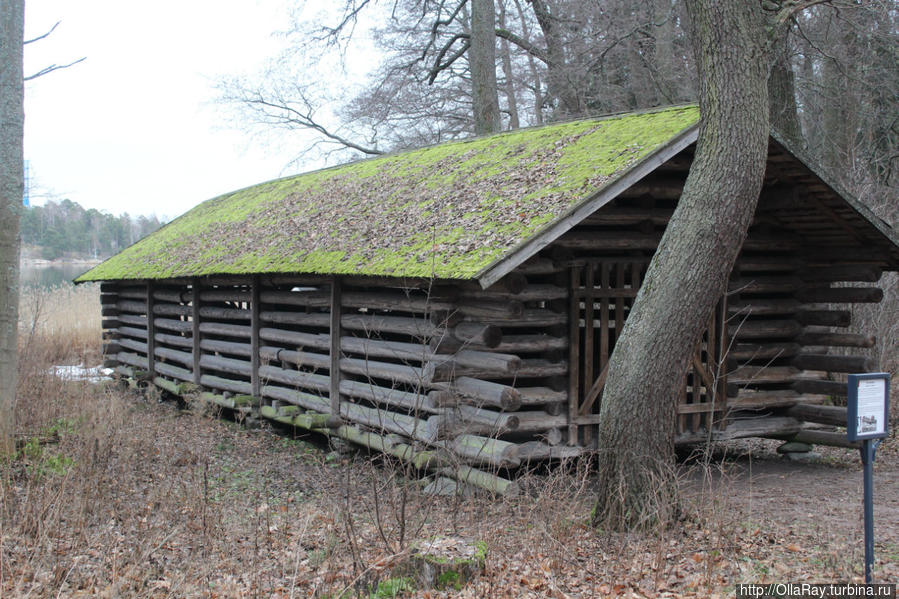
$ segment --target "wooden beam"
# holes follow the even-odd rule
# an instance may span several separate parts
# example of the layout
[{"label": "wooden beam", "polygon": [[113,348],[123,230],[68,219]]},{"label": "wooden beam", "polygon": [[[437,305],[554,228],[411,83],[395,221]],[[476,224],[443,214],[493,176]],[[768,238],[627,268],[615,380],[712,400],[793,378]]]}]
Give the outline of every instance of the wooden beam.
[{"label": "wooden beam", "polygon": [[200,317],[199,313],[200,305],[200,278],[194,278],[191,283],[192,288],[191,297],[191,308],[192,312],[191,317],[191,328],[193,352],[193,382],[198,385],[200,384],[201,372],[200,360],[201,350],[200,343],[201,339],[200,326]]},{"label": "wooden beam", "polygon": [[340,344],[341,332],[342,298],[341,279],[336,276],[331,279],[330,288],[330,323],[329,327],[330,343],[329,351],[330,361],[329,377],[330,381],[329,391],[331,422],[331,429],[340,426],[341,404],[340,384],[341,380],[341,351]]},{"label": "wooden beam", "polygon": [[259,374],[260,360],[260,338],[259,333],[261,325],[260,312],[260,289],[261,283],[258,275],[254,275],[251,280],[250,321],[251,334],[250,339],[251,379],[252,395],[257,398],[261,398],[261,378]]},{"label": "wooden beam", "polygon": [[153,282],[147,282],[146,287],[146,302],[147,326],[147,351],[149,377],[151,381],[156,375],[155,360],[155,324],[154,309],[153,286]]}]

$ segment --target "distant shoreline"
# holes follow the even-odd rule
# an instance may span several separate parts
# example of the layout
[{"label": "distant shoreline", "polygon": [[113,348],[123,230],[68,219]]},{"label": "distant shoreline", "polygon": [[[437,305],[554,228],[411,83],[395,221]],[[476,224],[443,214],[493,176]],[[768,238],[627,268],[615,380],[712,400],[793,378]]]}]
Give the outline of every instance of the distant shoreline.
[{"label": "distant shoreline", "polygon": [[20,262],[20,266],[26,266],[30,268],[44,268],[53,267],[76,266],[93,266],[98,264],[104,260],[100,259],[80,258],[55,259],[51,260],[32,258],[22,258]]}]

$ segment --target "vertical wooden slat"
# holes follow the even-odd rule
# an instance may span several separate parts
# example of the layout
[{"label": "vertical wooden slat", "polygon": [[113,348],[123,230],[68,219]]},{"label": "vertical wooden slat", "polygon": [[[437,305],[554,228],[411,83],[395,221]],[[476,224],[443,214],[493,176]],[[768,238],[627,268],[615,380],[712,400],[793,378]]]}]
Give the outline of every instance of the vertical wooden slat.
[{"label": "vertical wooden slat", "polygon": [[[584,325],[583,387],[585,397],[594,382],[593,374],[594,358],[594,275],[595,263],[589,262],[585,266]],[[584,431],[584,445],[588,446],[592,440],[593,426],[585,426]]]},{"label": "vertical wooden slat", "polygon": [[147,281],[146,288],[147,334],[147,347],[148,371],[150,382],[156,377],[155,361],[155,318],[153,313],[155,301],[153,297],[153,285],[151,281]]},{"label": "vertical wooden slat", "polygon": [[580,330],[579,322],[580,316],[579,270],[577,266],[572,266],[570,270],[569,298],[570,302],[569,309],[569,375],[568,408],[568,445],[578,445],[578,429],[576,421],[580,400],[579,394]]},{"label": "vertical wooden slat", "polygon": [[261,382],[259,374],[260,360],[260,341],[259,337],[260,325],[260,277],[257,275],[252,277],[251,282],[251,303],[250,307],[251,315],[251,383],[252,395],[257,398],[261,398]]},{"label": "vertical wooden slat", "polygon": [[[625,299],[620,297],[615,299],[615,332],[616,340],[620,337],[624,323],[624,311]],[[625,276],[624,269],[625,263],[619,262],[616,267],[616,282],[615,287],[619,289],[625,288]]]},{"label": "vertical wooden slat", "polygon": [[200,282],[198,278],[193,278],[192,282],[191,311],[192,327],[191,331],[192,335],[193,367],[193,383],[200,386],[201,371],[200,362],[200,318],[199,312],[200,306]]},{"label": "vertical wooden slat", "polygon": [[335,425],[340,417],[340,393],[339,389],[341,376],[340,371],[340,347],[341,325],[341,280],[335,276],[331,282],[330,309],[330,358],[329,387],[330,407],[332,420]]},{"label": "vertical wooden slat", "polygon": [[606,367],[609,358],[610,346],[610,332],[609,327],[610,321],[608,291],[610,287],[610,267],[609,263],[604,261],[600,263],[600,275],[601,287],[603,291],[600,303],[600,370]]},{"label": "vertical wooden slat", "polygon": [[719,364],[723,365],[729,343],[727,322],[728,306],[726,293],[721,299],[718,306],[718,316],[717,320],[718,328],[716,332],[718,339],[717,343],[718,351],[715,360],[715,368],[717,373],[716,408],[719,412],[718,417],[718,426],[722,429],[726,428],[726,419],[725,415],[727,400],[727,368],[722,366],[720,369]]}]

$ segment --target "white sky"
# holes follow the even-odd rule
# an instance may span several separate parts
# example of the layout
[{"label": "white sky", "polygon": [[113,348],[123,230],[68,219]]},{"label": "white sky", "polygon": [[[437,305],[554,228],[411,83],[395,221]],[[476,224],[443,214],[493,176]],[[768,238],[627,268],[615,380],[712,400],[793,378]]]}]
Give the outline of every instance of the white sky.
[{"label": "white sky", "polygon": [[253,73],[278,52],[284,40],[272,34],[287,27],[290,0],[156,0],[148,3],[129,0],[29,0],[26,4],[26,40],[44,33],[57,21],[62,22],[50,38],[25,46],[25,76],[51,64],[64,64],[85,55],[87,60],[69,69],[57,71],[26,84],[25,158],[30,161],[33,203],[68,198],[84,206],[116,213],[151,214],[173,218],[197,203],[222,193],[291,173],[284,170],[292,156],[257,146],[252,138],[222,123],[224,111],[214,104],[216,79],[220,76]]}]

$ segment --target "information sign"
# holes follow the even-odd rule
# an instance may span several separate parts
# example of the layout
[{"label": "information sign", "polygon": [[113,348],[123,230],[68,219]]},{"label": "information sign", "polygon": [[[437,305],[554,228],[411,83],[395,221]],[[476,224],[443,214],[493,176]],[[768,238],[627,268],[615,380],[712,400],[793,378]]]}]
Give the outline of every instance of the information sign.
[{"label": "information sign", "polygon": [[889,396],[889,387],[890,375],[886,373],[871,373],[867,374],[850,374],[848,384],[848,404],[847,434],[849,442],[869,439],[888,437]]}]

